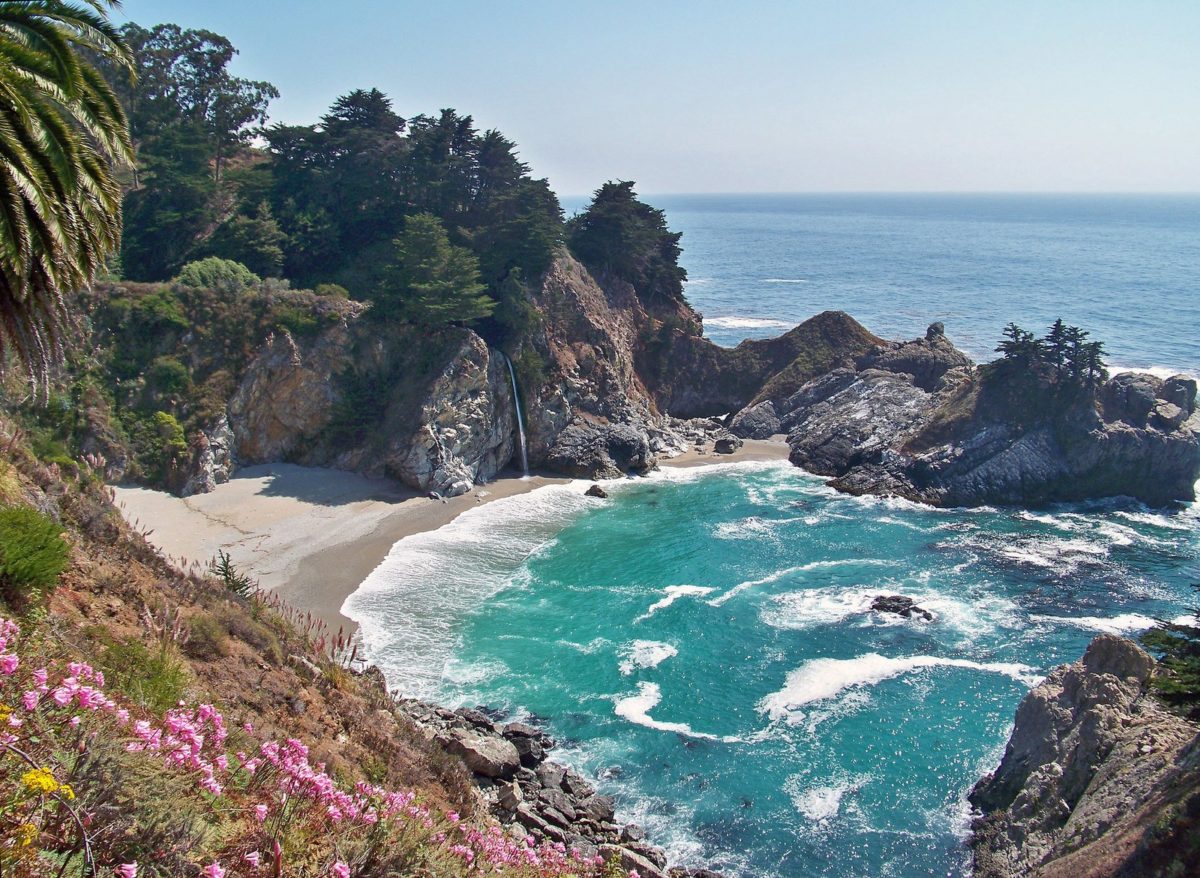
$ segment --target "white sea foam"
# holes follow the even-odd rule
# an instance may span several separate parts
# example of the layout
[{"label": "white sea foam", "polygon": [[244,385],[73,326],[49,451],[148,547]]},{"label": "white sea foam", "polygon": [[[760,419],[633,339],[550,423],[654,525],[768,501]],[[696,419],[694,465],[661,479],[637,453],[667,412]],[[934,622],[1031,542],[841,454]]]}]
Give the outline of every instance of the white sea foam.
[{"label": "white sea foam", "polygon": [[385,559],[344,603],[342,612],[361,625],[362,638],[372,659],[384,672],[391,688],[406,695],[430,698],[436,694],[456,650],[455,632],[462,617],[496,592],[525,583],[518,570],[525,559],[551,541],[562,528],[588,507],[583,482],[541,487],[529,493],[502,499],[467,511],[443,528],[406,537],[395,544]]},{"label": "white sea foam", "polygon": [[887,566],[893,562],[875,559],[841,559],[816,561],[779,570],[761,578],[742,582],[715,598],[708,601],[711,606],[720,606],[745,591],[797,574],[846,566]]},{"label": "white sea foam", "polygon": [[617,699],[614,708],[616,715],[630,722],[649,728],[662,731],[671,732],[693,738],[734,743],[741,740],[736,737],[721,737],[696,731],[685,723],[660,721],[650,716],[649,712],[662,701],[661,688],[655,683],[644,681],[639,683],[639,690],[637,694]]},{"label": "white sea foam", "polygon": [[[1058,625],[1078,627],[1102,633],[1117,634],[1125,634],[1148,630],[1157,624],[1157,619],[1138,613],[1126,613],[1111,617],[1096,617],[1092,616],[1070,617],[1047,615],[1035,615],[1030,617],[1031,621]],[[1179,616],[1169,620],[1176,624],[1192,624],[1193,616]]]},{"label": "white sea foam", "polygon": [[1031,685],[1038,679],[1029,666],[1017,663],[986,663],[969,660],[925,655],[894,658],[871,653],[852,659],[813,659],[789,673],[782,689],[759,700],[758,710],[774,720],[800,721],[799,709],[811,703],[833,698],[845,690],[857,687],[870,686],[901,675],[924,669],[942,667],[962,668],[1003,674]]},{"label": "white sea foam", "polygon": [[810,282],[807,279],[793,278],[766,278],[762,280],[763,283],[786,284],[806,284]]},{"label": "white sea foam", "polygon": [[[860,626],[883,626],[906,625],[920,627],[935,625],[939,635],[949,629],[959,632],[967,639],[994,634],[998,629],[1020,627],[1021,619],[1015,604],[1007,598],[989,592],[976,596],[952,597],[923,586],[916,590],[903,583],[890,583],[884,586],[827,587],[800,590],[777,596],[762,610],[761,618],[765,624],[784,630],[805,630],[824,625],[834,625],[857,617]],[[912,598],[917,605],[931,612],[935,618],[932,623],[919,618],[871,612],[870,607],[876,597],[890,593],[902,593]]]},{"label": "white sea foam", "polygon": [[705,317],[704,322],[707,326],[725,329],[750,329],[780,327],[792,327],[791,323],[777,319],[735,316],[719,316],[717,317]]},{"label": "white sea foam", "polygon": [[715,588],[695,585],[675,585],[665,587],[662,591],[665,596],[651,605],[644,614],[638,617],[634,621],[642,621],[660,610],[670,606],[681,598],[693,596],[701,597],[714,592]]},{"label": "white sea foam", "polygon": [[636,640],[622,648],[621,653],[623,658],[619,665],[620,672],[624,675],[629,675],[640,669],[653,669],[665,661],[678,655],[677,647],[663,642],[644,640]]},{"label": "white sea foam", "polygon": [[847,794],[857,792],[868,781],[870,777],[859,777],[827,783],[805,786],[803,776],[795,775],[788,778],[784,785],[784,790],[788,795],[797,811],[810,821],[819,825],[827,824],[843,810],[843,801]]}]

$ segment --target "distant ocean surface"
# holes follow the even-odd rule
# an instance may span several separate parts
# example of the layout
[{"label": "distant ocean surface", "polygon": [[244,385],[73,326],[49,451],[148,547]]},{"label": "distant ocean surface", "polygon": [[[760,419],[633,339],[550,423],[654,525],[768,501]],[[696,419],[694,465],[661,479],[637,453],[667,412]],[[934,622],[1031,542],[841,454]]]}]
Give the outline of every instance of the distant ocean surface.
[{"label": "distant ocean surface", "polygon": [[[1059,316],[1106,342],[1114,366],[1192,372],[1200,370],[1200,196],[1041,195],[846,195],[756,195],[652,196],[644,199],[666,211],[672,231],[682,231],[688,298],[705,317],[706,335],[721,345],[776,335],[825,309],[845,310],[879,336],[895,339],[918,338],[934,320],[944,322],[950,339],[976,360],[991,359],[1002,328],[1010,321],[1040,332]],[[585,199],[564,199],[568,216],[586,206]]]},{"label": "distant ocean surface", "polygon": [[[1181,618],[1197,601],[1189,585],[1200,580],[1200,508],[1157,510],[1118,500],[1041,509],[934,510],[903,501],[840,496],[818,478],[779,462],[725,464],[612,482],[605,502],[583,496],[584,482],[553,486],[470,510],[444,529],[404,539],[344,606],[395,689],[452,704],[486,704],[541,721],[561,743],[555,758],[575,764],[618,800],[620,817],[642,823],[678,862],[709,865],[739,878],[963,876],[969,872],[967,792],[1000,758],[1019,699],[1054,665],[1077,659],[1100,631],[1136,636],[1159,618]],[[1060,315],[1107,341],[1115,364],[1198,372],[1200,199],[808,196],[654,198],[683,236],[690,298],[705,314],[708,334],[721,344],[776,333],[823,309],[842,308],[884,337],[913,338],[936,318],[968,353],[984,357],[1009,319],[1036,328]],[[870,613],[874,595],[908,594],[936,615],[932,623]]]}]

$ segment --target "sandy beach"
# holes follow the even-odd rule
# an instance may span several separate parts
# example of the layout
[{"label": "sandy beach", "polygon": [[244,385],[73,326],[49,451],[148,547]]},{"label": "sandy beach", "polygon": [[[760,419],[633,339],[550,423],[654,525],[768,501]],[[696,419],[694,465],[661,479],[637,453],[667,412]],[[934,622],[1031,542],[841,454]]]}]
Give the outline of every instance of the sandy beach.
[{"label": "sandy beach", "polygon": [[[206,565],[223,549],[236,565],[295,608],[321,617],[333,629],[355,626],[339,612],[344,601],[387,555],[394,543],[407,536],[443,527],[467,509],[569,479],[540,475],[525,477],[509,473],[458,497],[435,501],[391,481],[370,479],[348,472],[283,464],[247,467],[210,493],[181,499],[165,492],[136,487],[114,487],[117,505],[127,520],[148,534],[147,539],[180,569]],[[748,440],[738,452],[728,455],[690,451],[659,463],[670,468],[745,461],[786,459],[789,449],[780,436],[769,440]]]}]

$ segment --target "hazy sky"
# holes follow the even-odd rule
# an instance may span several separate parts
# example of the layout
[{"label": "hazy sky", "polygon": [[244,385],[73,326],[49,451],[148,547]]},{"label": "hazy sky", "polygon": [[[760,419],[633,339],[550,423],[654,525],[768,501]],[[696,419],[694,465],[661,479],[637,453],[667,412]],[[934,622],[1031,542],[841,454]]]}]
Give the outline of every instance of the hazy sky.
[{"label": "hazy sky", "polygon": [[234,69],[240,75],[271,80],[283,93],[271,111],[277,121],[313,122],[340,93],[378,86],[406,116],[451,107],[474,116],[481,128],[496,127],[519,144],[523,158],[563,196],[588,192],[607,179],[635,179],[642,193],[789,191],[1200,191],[1200,0],[992,0],[867,0],[723,2],[700,0],[548,0],[539,2],[370,0],[126,0],[123,16],[144,25],[172,21],[225,34],[241,52]]}]

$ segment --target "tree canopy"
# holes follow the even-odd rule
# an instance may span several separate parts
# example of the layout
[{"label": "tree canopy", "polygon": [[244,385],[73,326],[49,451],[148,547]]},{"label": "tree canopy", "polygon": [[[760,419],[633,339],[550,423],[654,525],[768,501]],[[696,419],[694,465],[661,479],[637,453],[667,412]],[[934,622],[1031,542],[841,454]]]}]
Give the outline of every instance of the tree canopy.
[{"label": "tree canopy", "polygon": [[441,220],[430,214],[417,214],[407,218],[403,232],[394,242],[395,253],[375,298],[377,308],[386,316],[396,316],[408,322],[433,327],[454,323],[469,323],[491,315],[497,302],[485,294],[485,287],[479,280],[478,260],[468,249],[451,244]]},{"label": "tree canopy", "polygon": [[569,244],[572,250],[588,267],[603,273],[610,273],[629,282],[647,304],[682,301],[686,272],[679,264],[681,233],[673,233],[668,228],[664,212],[638,200],[631,181],[607,182],[596,191],[590,206],[568,223]]},{"label": "tree canopy", "polygon": [[1103,342],[1088,340],[1090,333],[1075,326],[1068,326],[1059,317],[1043,338],[1039,338],[1014,323],[1008,324],[996,349],[1002,356],[1003,362],[1028,368],[1040,368],[1046,370],[1054,381],[1067,385],[1093,388],[1106,379],[1107,372],[1103,359],[1105,353]]}]

